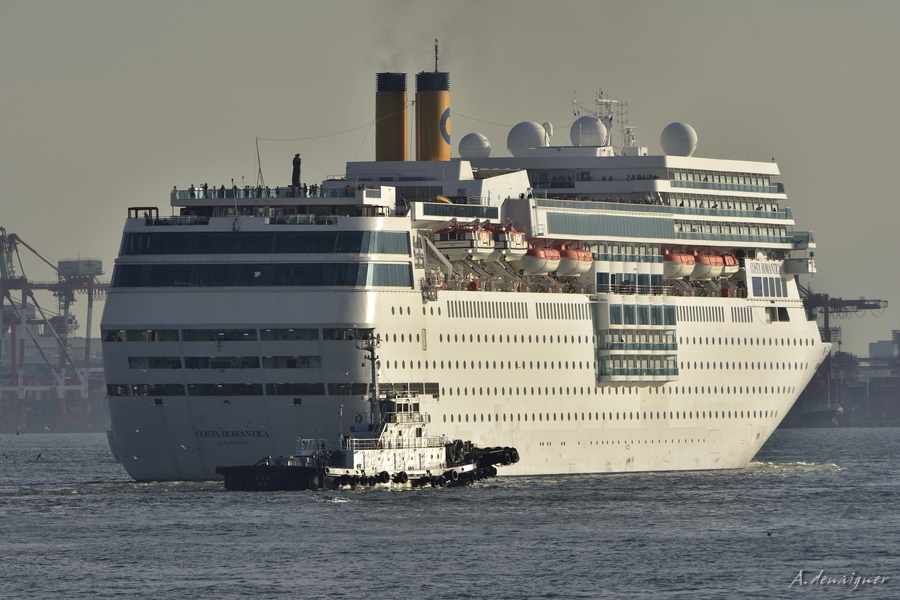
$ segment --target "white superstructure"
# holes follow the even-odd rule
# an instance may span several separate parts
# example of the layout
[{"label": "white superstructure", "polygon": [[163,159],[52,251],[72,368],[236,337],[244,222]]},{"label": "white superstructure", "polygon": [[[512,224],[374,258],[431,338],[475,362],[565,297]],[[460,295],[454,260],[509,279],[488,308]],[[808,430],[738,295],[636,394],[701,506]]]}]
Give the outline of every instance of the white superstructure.
[{"label": "white superstructure", "polygon": [[[515,158],[490,158],[490,142],[469,137],[461,159],[348,163],[345,179],[325,181],[313,194],[296,188],[177,190],[170,195],[178,216],[160,217],[153,207],[131,208],[102,321],[112,429],[123,466],[134,479],[213,479],[216,465],[252,464],[262,457],[292,453],[295,439],[350,435],[366,420],[369,372],[355,339],[372,334],[380,337],[380,385],[418,393],[433,434],[519,449],[521,461],[504,472],[514,475],[734,468],[747,464],[783,418],[828,351],[797,293],[796,276],[813,272],[811,235],[796,231],[775,163],[709,159],[683,155],[652,156],[625,137],[624,148],[610,146],[606,125],[578,119],[572,146],[552,146],[529,125],[523,139],[509,139]],[[688,125],[667,129],[664,148],[683,154],[697,142]]]}]

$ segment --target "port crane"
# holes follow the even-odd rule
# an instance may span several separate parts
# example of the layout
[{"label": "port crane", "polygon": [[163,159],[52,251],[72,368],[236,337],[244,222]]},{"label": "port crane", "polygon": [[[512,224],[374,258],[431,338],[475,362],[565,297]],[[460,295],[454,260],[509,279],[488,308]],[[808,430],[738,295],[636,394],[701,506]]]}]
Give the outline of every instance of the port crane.
[{"label": "port crane", "polygon": [[[0,364],[9,361],[9,372],[0,372],[0,430],[36,429],[33,408],[45,412],[55,403],[56,413],[52,419],[45,413],[40,421],[48,429],[48,423],[65,430],[88,430],[103,426],[99,401],[103,397],[101,376],[91,376],[90,361],[90,335],[94,301],[103,299],[109,284],[98,279],[103,273],[101,260],[92,259],[67,259],[54,263],[18,236],[0,227],[0,340]],[[70,309],[76,299],[76,293],[87,295],[87,330],[83,364],[77,364],[71,353],[69,337],[79,326]],[[24,248],[50,267],[56,275],[56,281],[33,281],[27,275],[19,248]],[[58,299],[57,313],[44,309],[35,295],[35,291],[49,291]],[[30,340],[43,363],[40,369],[26,368],[26,343]],[[51,338],[53,351],[59,355],[57,362],[46,344],[40,342]]]},{"label": "port crane", "polygon": [[[887,308],[889,301],[863,298],[855,299],[845,299],[832,297],[827,294],[817,293],[797,283],[808,318],[818,320],[818,316],[822,316],[822,338],[824,342],[835,342],[840,344],[841,331],[839,327],[831,327],[830,320],[831,315],[841,316],[859,313],[863,311],[880,310]],[[830,352],[819,368],[813,379],[824,382],[824,391],[827,405],[831,405],[831,382],[832,360]]]}]

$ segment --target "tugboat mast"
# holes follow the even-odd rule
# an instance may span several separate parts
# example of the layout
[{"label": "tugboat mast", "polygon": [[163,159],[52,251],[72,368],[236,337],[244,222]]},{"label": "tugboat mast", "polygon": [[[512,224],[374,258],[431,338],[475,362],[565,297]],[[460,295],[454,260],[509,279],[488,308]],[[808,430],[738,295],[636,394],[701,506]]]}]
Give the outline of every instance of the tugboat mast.
[{"label": "tugboat mast", "polygon": [[379,393],[379,388],[377,372],[379,364],[378,360],[379,358],[376,353],[377,349],[380,345],[380,336],[376,336],[374,333],[365,339],[357,340],[357,348],[368,353],[366,360],[370,361],[371,373],[371,393],[369,397],[371,408],[370,422],[376,422],[375,417],[378,411]]}]

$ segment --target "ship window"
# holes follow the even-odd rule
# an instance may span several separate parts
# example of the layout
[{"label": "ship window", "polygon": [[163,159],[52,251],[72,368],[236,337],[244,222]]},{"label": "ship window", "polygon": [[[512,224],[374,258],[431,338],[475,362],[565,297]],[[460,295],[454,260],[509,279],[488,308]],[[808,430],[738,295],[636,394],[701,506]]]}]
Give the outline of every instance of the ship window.
[{"label": "ship window", "polygon": [[182,364],[180,357],[129,357],[129,368],[134,369],[181,369]]},{"label": "ship window", "polygon": [[260,332],[260,340],[265,341],[311,341],[319,339],[319,333],[318,329],[299,328],[292,328],[288,329],[262,329]]},{"label": "ship window", "polygon": [[178,330],[128,330],[125,332],[127,341],[132,342],[148,342],[171,341],[179,341]]},{"label": "ship window", "polygon": [[299,396],[306,395],[325,395],[325,389],[324,384],[320,383],[285,383],[283,384],[265,384],[265,391],[266,395],[295,395]]},{"label": "ship window", "polygon": [[125,341],[126,337],[125,330],[102,330],[102,338],[104,342],[120,342]]}]

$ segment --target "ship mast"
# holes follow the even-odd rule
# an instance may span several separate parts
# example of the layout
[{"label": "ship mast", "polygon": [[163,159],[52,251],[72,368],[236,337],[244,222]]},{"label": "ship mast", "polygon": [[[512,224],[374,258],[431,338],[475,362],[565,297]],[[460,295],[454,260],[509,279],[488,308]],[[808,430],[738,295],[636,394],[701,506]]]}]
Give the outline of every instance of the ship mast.
[{"label": "ship mast", "polygon": [[371,422],[375,422],[375,416],[378,412],[379,392],[378,378],[377,374],[379,363],[379,358],[376,352],[380,344],[380,337],[373,333],[364,339],[357,340],[357,348],[368,353],[366,360],[370,361],[371,375],[371,392],[369,397],[369,401],[371,406]]}]

